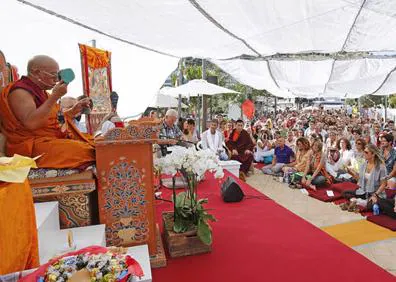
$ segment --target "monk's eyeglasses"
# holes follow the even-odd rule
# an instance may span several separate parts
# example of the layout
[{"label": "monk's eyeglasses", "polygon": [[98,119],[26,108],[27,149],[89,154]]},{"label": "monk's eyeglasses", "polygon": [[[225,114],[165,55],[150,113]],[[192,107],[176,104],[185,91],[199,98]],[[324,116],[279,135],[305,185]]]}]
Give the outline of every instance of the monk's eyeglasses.
[{"label": "monk's eyeglasses", "polygon": [[59,80],[58,79],[58,73],[51,73],[41,70],[39,71],[45,74],[53,79]]}]

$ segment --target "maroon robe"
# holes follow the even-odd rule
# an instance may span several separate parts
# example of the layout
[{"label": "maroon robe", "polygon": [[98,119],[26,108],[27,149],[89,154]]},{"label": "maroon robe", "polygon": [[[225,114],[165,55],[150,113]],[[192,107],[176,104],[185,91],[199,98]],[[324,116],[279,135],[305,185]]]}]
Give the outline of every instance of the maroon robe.
[{"label": "maroon robe", "polygon": [[[236,129],[234,129],[231,134],[230,133],[229,139],[226,143],[226,145],[230,151],[234,150],[234,149],[238,151],[238,155],[232,155],[231,159],[234,160],[238,161],[241,163],[240,170],[242,172],[246,174],[247,174],[251,165],[253,161],[253,154],[254,145],[252,141],[250,136],[246,130],[242,130],[239,135],[238,139],[234,142],[234,135],[236,131]],[[249,150],[253,153],[252,154],[245,154],[245,150]]]},{"label": "maroon robe", "polygon": [[28,92],[33,96],[36,106],[36,108],[39,108],[48,98],[48,94],[32,81],[26,76],[22,76],[22,78],[14,83],[14,85],[10,88],[9,93],[17,89],[23,89]]}]

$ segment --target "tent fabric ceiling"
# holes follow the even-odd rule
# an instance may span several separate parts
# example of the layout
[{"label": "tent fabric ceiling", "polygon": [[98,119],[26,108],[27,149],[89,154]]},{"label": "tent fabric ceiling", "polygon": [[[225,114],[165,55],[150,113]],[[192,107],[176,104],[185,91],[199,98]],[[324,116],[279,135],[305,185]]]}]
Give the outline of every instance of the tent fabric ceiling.
[{"label": "tent fabric ceiling", "polygon": [[[335,60],[331,58],[324,60],[291,61],[269,60],[260,60],[265,56],[281,53],[291,54],[313,52],[326,53],[363,51],[372,52],[390,52],[396,50],[396,27],[396,1],[382,0],[254,0],[250,1],[238,0],[183,0],[161,1],[151,0],[141,1],[119,0],[70,0],[66,1],[48,0],[16,0],[65,18],[70,21],[100,31],[115,38],[177,57],[198,57],[210,59],[239,81],[258,89],[265,89],[277,96],[285,97],[296,96],[313,97],[322,96],[355,97],[371,93],[379,95],[396,93],[396,77],[394,73],[396,62],[395,58],[366,58],[350,60]],[[244,55],[256,57],[259,60],[247,61],[239,58]]]}]

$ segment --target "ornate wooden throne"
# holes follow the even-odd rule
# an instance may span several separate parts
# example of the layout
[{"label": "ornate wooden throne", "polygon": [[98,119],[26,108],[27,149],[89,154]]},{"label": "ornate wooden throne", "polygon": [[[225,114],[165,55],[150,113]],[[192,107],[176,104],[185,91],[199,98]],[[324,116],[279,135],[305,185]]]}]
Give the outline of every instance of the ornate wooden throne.
[{"label": "ornate wooden throne", "polygon": [[144,119],[136,121],[132,121],[124,128],[113,128],[102,137],[95,139],[98,180],[99,219],[101,224],[106,224],[106,240],[108,246],[130,246],[148,244],[150,254],[152,258],[152,266],[163,266],[166,262],[162,246],[158,247],[159,241],[159,232],[155,222],[154,198],[153,143],[160,143],[165,141],[159,139],[160,120]]}]

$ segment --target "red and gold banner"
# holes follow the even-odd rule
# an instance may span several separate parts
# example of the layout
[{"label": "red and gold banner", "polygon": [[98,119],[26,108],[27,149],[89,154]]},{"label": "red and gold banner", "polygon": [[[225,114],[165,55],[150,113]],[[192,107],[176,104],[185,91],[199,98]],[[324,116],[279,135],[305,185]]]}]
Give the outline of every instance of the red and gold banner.
[{"label": "red and gold banner", "polygon": [[8,70],[6,60],[4,55],[0,50],[0,92],[8,84],[9,80]]},{"label": "red and gold banner", "polygon": [[83,82],[84,94],[90,97],[93,102],[93,108],[88,118],[88,124],[89,133],[94,133],[97,129],[103,118],[107,114],[112,111],[110,96],[112,90],[111,69],[111,52],[99,49],[85,45],[79,44],[81,59]]}]

